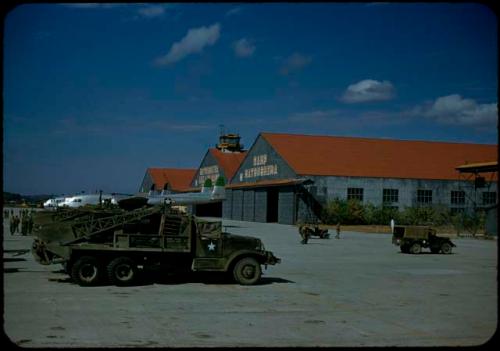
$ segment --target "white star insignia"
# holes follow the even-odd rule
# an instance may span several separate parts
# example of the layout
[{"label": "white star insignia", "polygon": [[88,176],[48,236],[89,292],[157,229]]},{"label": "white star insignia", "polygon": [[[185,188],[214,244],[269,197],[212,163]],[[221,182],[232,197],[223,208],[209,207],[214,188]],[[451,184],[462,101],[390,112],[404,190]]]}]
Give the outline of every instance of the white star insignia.
[{"label": "white star insignia", "polygon": [[209,246],[208,244],[208,250],[210,251],[214,251],[215,249],[215,244],[213,242],[210,242]]}]

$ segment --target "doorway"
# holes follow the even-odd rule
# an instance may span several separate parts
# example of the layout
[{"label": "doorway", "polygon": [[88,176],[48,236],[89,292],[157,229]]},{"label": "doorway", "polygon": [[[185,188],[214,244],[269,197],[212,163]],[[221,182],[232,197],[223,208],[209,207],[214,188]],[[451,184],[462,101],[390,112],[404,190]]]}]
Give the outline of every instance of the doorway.
[{"label": "doorway", "polygon": [[278,221],[278,204],[279,194],[278,189],[274,188],[276,189],[269,189],[267,192],[267,207],[266,222],[271,223],[279,222]]}]

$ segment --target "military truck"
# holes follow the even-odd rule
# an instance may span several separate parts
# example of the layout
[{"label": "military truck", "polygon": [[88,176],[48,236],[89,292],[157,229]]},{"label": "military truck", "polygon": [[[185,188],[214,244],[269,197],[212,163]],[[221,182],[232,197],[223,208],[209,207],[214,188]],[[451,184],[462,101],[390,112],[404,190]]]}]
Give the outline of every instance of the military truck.
[{"label": "military truck", "polygon": [[163,268],[172,273],[189,272],[228,272],[238,284],[249,285],[259,282],[262,272],[261,265],[273,265],[281,262],[271,251],[266,251],[261,239],[231,234],[221,231],[221,221],[208,221],[175,210],[165,204],[151,207],[144,207],[128,211],[119,208],[101,209],[59,209],[55,211],[40,211],[35,219],[35,237],[32,247],[32,252],[36,260],[42,264],[63,264],[67,272],[76,283],[83,286],[95,285],[107,281],[119,286],[135,284],[142,270],[149,268]]},{"label": "military truck", "polygon": [[299,224],[299,235],[300,233],[302,239],[301,242],[303,244],[307,244],[309,238],[314,237],[312,236],[318,237],[322,239],[328,239],[330,235],[329,236],[328,230],[327,228],[323,228],[317,223],[301,223],[303,224]]},{"label": "military truck", "polygon": [[406,253],[417,254],[421,253],[422,248],[430,248],[431,253],[436,253],[451,254],[452,248],[456,246],[449,238],[437,235],[437,231],[429,226],[394,226],[392,240],[393,244],[400,247],[401,252]]}]

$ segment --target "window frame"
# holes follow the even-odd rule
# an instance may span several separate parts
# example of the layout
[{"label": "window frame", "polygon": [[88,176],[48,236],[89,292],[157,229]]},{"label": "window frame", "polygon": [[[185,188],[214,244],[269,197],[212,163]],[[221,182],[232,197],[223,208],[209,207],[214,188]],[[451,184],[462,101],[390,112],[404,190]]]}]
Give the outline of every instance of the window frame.
[{"label": "window frame", "polygon": [[361,201],[359,202],[363,202],[364,196],[364,188],[360,188],[350,187],[348,188],[347,189],[347,200],[352,200],[350,199]]},{"label": "window frame", "polygon": [[417,189],[417,193],[416,202],[419,204],[432,204],[433,198],[432,190],[428,189]]},{"label": "window frame", "polygon": [[450,203],[453,205],[465,205],[465,191],[461,190],[452,190],[450,193]]},{"label": "window frame", "polygon": [[399,203],[399,189],[389,188],[384,188],[383,191],[383,196],[382,203],[384,204],[388,204]]}]

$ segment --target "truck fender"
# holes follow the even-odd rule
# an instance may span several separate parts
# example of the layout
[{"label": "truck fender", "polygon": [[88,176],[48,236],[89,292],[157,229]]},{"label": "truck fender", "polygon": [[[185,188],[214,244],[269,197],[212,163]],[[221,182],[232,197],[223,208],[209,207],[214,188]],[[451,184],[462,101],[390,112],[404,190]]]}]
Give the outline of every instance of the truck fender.
[{"label": "truck fender", "polygon": [[224,270],[227,271],[239,260],[242,258],[247,257],[252,257],[256,258],[259,263],[262,263],[265,259],[265,255],[261,253],[255,251],[249,250],[241,250],[235,252],[229,256],[225,265]]}]

